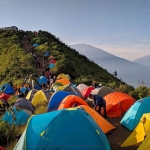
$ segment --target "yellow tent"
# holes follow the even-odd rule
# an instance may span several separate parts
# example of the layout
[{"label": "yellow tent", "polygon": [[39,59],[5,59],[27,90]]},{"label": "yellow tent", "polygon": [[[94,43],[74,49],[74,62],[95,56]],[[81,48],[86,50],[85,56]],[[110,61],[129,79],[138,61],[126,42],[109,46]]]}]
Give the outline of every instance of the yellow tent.
[{"label": "yellow tent", "polygon": [[27,94],[26,99],[28,99],[29,101],[33,101],[32,100],[34,96],[37,92],[37,91],[38,90],[34,89],[32,90]]},{"label": "yellow tent", "polygon": [[59,86],[55,89],[53,89],[57,92],[61,90],[64,90],[65,86]]},{"label": "yellow tent", "polygon": [[51,94],[50,96],[50,92],[46,91],[44,92],[43,90],[39,90],[33,97],[31,103],[35,106],[40,103],[44,102],[48,102],[49,101]]},{"label": "yellow tent", "polygon": [[137,150],[150,150],[150,132],[142,143]]},{"label": "yellow tent", "polygon": [[61,79],[65,79],[63,78],[70,80],[70,78],[66,75],[62,73],[58,75],[56,79],[58,80]]},{"label": "yellow tent", "polygon": [[144,113],[139,123],[134,130],[129,136],[123,143],[121,146],[122,147],[130,146],[141,142],[143,141],[145,137],[150,131],[150,113],[146,113],[145,115]]}]

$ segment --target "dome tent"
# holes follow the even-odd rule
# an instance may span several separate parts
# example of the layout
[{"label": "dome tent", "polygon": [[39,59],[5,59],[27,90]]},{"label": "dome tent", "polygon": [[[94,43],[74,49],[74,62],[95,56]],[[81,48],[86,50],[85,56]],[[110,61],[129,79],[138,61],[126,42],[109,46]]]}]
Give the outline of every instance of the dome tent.
[{"label": "dome tent", "polygon": [[29,99],[27,100],[32,101],[33,96],[37,93],[37,90],[35,89],[33,89],[27,94],[26,99]]},{"label": "dome tent", "polygon": [[27,113],[22,109],[15,108],[11,108],[8,112],[7,110],[2,119],[2,120],[6,122],[10,125],[14,125],[12,124],[19,125],[25,125],[27,122],[30,116],[27,114],[29,113]]},{"label": "dome tent", "polygon": [[75,94],[71,92],[61,91],[57,91],[59,92],[55,92],[50,99],[48,106],[47,111],[52,111],[57,110],[61,102],[66,96],[71,95],[75,95]]},{"label": "dome tent", "polygon": [[90,86],[86,88],[82,91],[82,95],[84,99],[87,99],[91,93],[92,90],[94,90],[94,87],[92,86]]},{"label": "dome tent", "polygon": [[30,101],[23,97],[22,97],[18,99],[17,99],[14,105],[12,106],[15,108],[20,107],[18,108],[25,109],[26,109],[32,112],[33,114],[34,112],[34,108],[31,103]]},{"label": "dome tent", "polygon": [[34,43],[33,46],[34,47],[36,47],[40,45],[38,43]]},{"label": "dome tent", "polygon": [[144,113],[149,113],[150,111],[150,97],[145,97],[147,98],[143,98],[135,102],[126,113],[123,117],[120,123],[124,126],[131,131],[132,130],[135,128],[138,123],[139,123],[140,119]]},{"label": "dome tent", "polygon": [[[41,150],[50,149],[54,150],[58,149],[65,150],[109,150],[111,149],[108,141],[106,136],[99,127],[90,115],[83,110],[79,109],[71,108],[73,109],[65,109],[61,110],[33,116],[30,119],[26,129],[19,140],[14,149],[15,150],[21,150],[19,149],[26,150],[24,149],[31,150]],[[34,139],[34,143],[33,145],[33,140],[30,139]]]},{"label": "dome tent", "polygon": [[32,105],[35,106],[38,104],[46,102],[47,104],[49,100],[51,96],[51,95],[49,91],[40,90],[36,92],[31,101]]},{"label": "dome tent", "polygon": [[109,94],[114,92],[115,91],[111,88],[106,86],[102,86],[101,88],[97,88],[91,92],[94,94],[96,94],[102,97],[104,97]]},{"label": "dome tent", "polygon": [[60,73],[57,77],[56,79],[59,80],[60,79],[64,79],[64,78],[68,80],[70,80],[70,79],[66,74]]},{"label": "dome tent", "polygon": [[116,118],[120,117],[129,109],[132,104],[134,104],[135,101],[134,98],[133,98],[129,95],[125,93],[121,92],[114,92],[112,93],[111,93],[105,96],[104,98],[106,102],[106,108],[107,116],[112,118]]},{"label": "dome tent", "polygon": [[66,108],[70,108],[74,106],[75,105],[79,106],[80,105],[84,105],[88,106],[88,105],[83,99],[78,96],[74,95],[69,95],[65,97],[61,102],[58,108],[58,110]]},{"label": "dome tent", "polygon": [[41,86],[42,84],[43,83],[47,84],[47,78],[45,76],[41,76],[38,78],[38,82]]},{"label": "dome tent", "polygon": [[54,82],[60,83],[64,85],[70,84],[70,83],[69,79],[63,78],[62,79],[58,79]]},{"label": "dome tent", "polygon": [[49,57],[50,55],[50,51],[49,53],[48,51],[44,53],[44,57]]},{"label": "dome tent", "polygon": [[77,87],[78,90],[82,93],[83,90],[88,87],[87,85],[83,84],[79,84]]},{"label": "dome tent", "polygon": [[76,108],[79,108],[85,110],[87,113],[91,115],[91,116],[99,126],[105,134],[106,133],[107,133],[113,129],[115,129],[115,127],[106,120],[100,115],[99,114],[98,112],[97,112],[93,109],[88,106],[84,105],[81,105]]},{"label": "dome tent", "polygon": [[65,86],[64,87],[63,91],[72,92],[76,94],[78,96],[82,98],[82,96],[79,90],[75,87],[74,87],[70,84],[69,84]]}]

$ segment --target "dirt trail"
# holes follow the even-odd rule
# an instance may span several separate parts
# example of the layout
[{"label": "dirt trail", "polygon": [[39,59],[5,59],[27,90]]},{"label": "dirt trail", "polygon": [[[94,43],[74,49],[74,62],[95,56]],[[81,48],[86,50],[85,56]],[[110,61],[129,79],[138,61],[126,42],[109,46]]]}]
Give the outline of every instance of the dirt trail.
[{"label": "dirt trail", "polygon": [[29,46],[31,45],[28,45],[26,39],[24,37],[22,41],[23,45],[23,49],[27,52],[29,52]]},{"label": "dirt trail", "polygon": [[113,130],[112,133],[107,135],[107,137],[111,146],[111,150],[137,150],[138,146],[139,145],[126,147],[123,148],[119,146],[124,142],[124,140],[130,135],[130,131],[120,124],[121,118],[114,119],[110,118],[105,119],[110,122],[110,123],[116,127],[117,128]]},{"label": "dirt trail", "polygon": [[[23,45],[23,49],[28,53],[30,53],[30,52],[29,48],[32,47],[30,43],[26,41],[28,40],[24,37],[22,41]],[[43,65],[42,67],[42,63],[43,63],[41,59],[40,60],[40,67],[37,66],[35,61],[35,67],[38,74],[41,74],[44,69]],[[33,57],[34,57],[34,56],[33,55]]]}]

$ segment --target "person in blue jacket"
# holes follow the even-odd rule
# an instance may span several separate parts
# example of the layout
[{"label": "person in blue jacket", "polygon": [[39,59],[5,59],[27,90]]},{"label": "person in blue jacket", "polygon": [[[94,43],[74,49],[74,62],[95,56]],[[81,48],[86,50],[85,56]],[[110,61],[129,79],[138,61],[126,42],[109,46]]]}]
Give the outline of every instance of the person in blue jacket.
[{"label": "person in blue jacket", "polygon": [[106,101],[101,97],[97,95],[91,94],[90,93],[89,98],[94,100],[94,110],[95,110],[101,115],[102,115],[101,110],[103,107],[104,113],[103,117],[106,118],[107,113],[106,115]]}]

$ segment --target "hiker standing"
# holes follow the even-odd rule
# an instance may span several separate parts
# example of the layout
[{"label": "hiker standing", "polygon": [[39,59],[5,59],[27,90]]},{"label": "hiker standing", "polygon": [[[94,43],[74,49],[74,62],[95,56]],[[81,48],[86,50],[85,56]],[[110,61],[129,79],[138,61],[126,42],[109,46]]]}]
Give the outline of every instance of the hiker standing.
[{"label": "hiker standing", "polygon": [[17,92],[18,88],[16,83],[16,85],[14,87],[15,92]]},{"label": "hiker standing", "polygon": [[101,112],[102,107],[104,110],[104,118],[106,118],[106,101],[101,97],[97,95],[90,94],[89,97],[90,99],[94,100],[94,110],[95,110],[101,115],[102,115]]},{"label": "hiker standing", "polygon": [[52,85],[53,85],[54,81],[54,80],[52,76],[48,77],[51,79],[49,79],[50,81],[50,89]]}]

